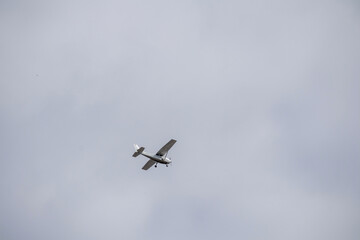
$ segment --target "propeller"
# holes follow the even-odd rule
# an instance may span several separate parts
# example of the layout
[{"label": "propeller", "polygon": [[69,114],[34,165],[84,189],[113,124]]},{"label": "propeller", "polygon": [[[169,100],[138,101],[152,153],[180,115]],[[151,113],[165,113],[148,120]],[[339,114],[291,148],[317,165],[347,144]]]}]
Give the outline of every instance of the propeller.
[{"label": "propeller", "polygon": [[170,165],[171,167],[173,162],[172,162],[170,157],[169,159],[171,162],[170,161]]},{"label": "propeller", "polygon": [[[166,153],[164,159],[165,161],[168,153]],[[172,166],[172,162],[171,161],[168,165]],[[170,158],[169,158],[170,160],[172,159]]]}]

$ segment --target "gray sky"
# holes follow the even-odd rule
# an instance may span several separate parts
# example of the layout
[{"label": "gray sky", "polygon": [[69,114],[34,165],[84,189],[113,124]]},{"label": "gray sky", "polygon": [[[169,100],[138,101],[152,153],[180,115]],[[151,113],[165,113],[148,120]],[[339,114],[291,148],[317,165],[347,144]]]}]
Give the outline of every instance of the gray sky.
[{"label": "gray sky", "polygon": [[[360,3],[351,0],[237,1],[110,1],[41,1],[1,0],[0,5],[0,239],[111,239],[259,239],[358,240],[360,236]],[[179,140],[170,153],[174,163],[170,168],[160,167],[142,171],[146,158],[132,158],[133,143],[146,147],[146,151],[155,152],[172,137]]]}]

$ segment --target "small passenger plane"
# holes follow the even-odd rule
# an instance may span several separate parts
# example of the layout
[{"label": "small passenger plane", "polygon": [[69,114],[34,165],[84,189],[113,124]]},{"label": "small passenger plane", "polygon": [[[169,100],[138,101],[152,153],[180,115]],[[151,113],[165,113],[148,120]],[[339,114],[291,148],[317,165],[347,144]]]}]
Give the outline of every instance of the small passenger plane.
[{"label": "small passenger plane", "polygon": [[142,155],[150,159],[142,168],[143,170],[147,170],[155,164],[156,168],[158,163],[165,164],[168,168],[168,164],[172,162],[171,160],[172,159],[167,157],[167,154],[170,149],[176,142],[176,140],[172,139],[168,142],[168,143],[163,146],[155,155],[144,152],[145,147],[139,147],[138,145],[134,144],[135,151],[133,155],[131,156],[136,157]]}]

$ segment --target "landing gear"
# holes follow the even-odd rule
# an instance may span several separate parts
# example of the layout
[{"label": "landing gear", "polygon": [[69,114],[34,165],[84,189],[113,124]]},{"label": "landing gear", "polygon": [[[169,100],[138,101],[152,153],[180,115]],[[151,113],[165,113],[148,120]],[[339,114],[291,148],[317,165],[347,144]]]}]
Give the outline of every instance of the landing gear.
[{"label": "landing gear", "polygon": [[168,167],[168,164],[166,164],[166,167]]},{"label": "landing gear", "polygon": [[157,168],[157,164],[155,164],[155,168]]}]

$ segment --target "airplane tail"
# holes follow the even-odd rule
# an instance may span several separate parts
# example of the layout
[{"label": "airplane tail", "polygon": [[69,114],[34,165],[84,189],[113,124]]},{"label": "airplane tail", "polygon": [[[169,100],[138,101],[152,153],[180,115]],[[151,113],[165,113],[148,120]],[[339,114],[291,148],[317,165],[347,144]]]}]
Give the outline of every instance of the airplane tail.
[{"label": "airplane tail", "polygon": [[138,145],[134,144],[135,151],[133,155],[131,156],[136,157],[138,156],[144,151],[144,147],[139,147]]}]

